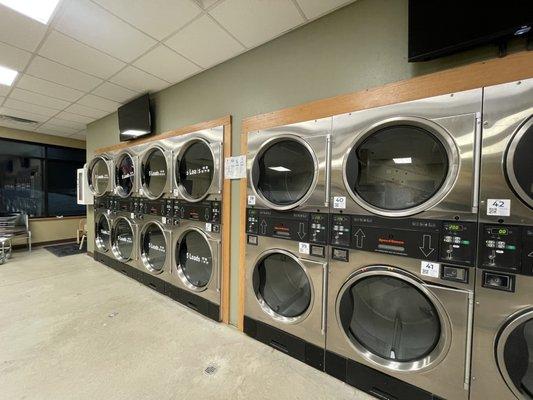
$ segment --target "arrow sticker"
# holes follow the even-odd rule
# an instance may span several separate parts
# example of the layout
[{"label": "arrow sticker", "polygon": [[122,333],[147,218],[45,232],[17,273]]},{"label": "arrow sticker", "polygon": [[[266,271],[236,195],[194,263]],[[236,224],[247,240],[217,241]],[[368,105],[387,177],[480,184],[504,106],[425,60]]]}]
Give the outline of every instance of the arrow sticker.
[{"label": "arrow sticker", "polygon": [[435,249],[436,248],[431,247],[431,235],[427,234],[423,234],[423,242],[421,247],[419,247],[420,250],[426,259],[430,254],[432,254]]},{"label": "arrow sticker", "polygon": [[305,224],[302,222],[300,222],[299,225],[298,235],[300,239],[303,239],[306,235],[305,228]]},{"label": "arrow sticker", "polygon": [[533,251],[531,251],[527,256],[527,257],[532,258],[533,258]]},{"label": "arrow sticker", "polygon": [[267,230],[267,222],[263,219],[260,224],[261,230],[261,234],[265,235]]},{"label": "arrow sticker", "polygon": [[363,248],[364,239],[366,236],[363,230],[359,228],[354,235],[354,236],[356,239],[356,247],[360,249]]}]

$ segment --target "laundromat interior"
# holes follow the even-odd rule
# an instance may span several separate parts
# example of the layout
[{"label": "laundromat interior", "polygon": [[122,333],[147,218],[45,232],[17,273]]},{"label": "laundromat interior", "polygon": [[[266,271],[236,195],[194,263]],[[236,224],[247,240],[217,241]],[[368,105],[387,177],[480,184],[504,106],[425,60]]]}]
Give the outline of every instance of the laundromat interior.
[{"label": "laundromat interior", "polygon": [[533,400],[533,1],[517,0],[502,2],[441,0],[0,0],[0,400],[146,399],[465,400]]}]

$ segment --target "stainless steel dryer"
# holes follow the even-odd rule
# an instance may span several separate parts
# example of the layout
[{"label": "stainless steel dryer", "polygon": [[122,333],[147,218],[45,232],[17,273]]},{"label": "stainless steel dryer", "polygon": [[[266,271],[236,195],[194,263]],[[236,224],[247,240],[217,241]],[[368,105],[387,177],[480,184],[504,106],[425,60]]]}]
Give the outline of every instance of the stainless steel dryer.
[{"label": "stainless steel dryer", "polygon": [[126,198],[138,194],[138,177],[139,173],[138,162],[138,155],[131,148],[117,153],[114,159],[115,172],[114,170],[114,194],[122,198]]},{"label": "stainless steel dryer", "polygon": [[311,213],[295,211],[285,212],[250,207],[247,211],[247,235],[245,276],[244,333],[264,343],[320,370],[324,369],[324,352],[326,336],[326,286],[328,262],[326,252],[328,216],[323,213]]},{"label": "stainless steel dryer", "polygon": [[111,230],[112,222],[110,206],[110,197],[106,196],[100,196],[95,199],[94,206],[95,234],[94,259],[100,260],[101,256],[105,256],[109,257],[111,254]]},{"label": "stainless steel dryer", "polygon": [[479,251],[476,284],[476,298],[471,399],[476,400],[492,398],[500,400],[523,399],[533,399],[533,79],[485,88],[483,113],[484,117],[483,140],[481,165]]},{"label": "stainless steel dryer", "polygon": [[167,140],[159,140],[159,141],[137,146],[134,149],[135,153],[139,154],[140,173],[139,184],[139,195],[151,200],[155,200],[163,197],[168,198],[172,196],[173,188],[173,173],[172,162],[173,156],[172,147],[170,147]]},{"label": "stainless steel dryer", "polygon": [[168,145],[173,147],[174,167],[173,171],[174,177],[174,197],[190,203],[215,200],[220,201],[222,193],[223,165],[223,127],[221,126],[182,135],[168,139]]},{"label": "stainless steel dryer", "polygon": [[108,154],[103,154],[93,158],[89,163],[87,167],[87,176],[89,188],[95,197],[113,193],[114,167],[112,157]]},{"label": "stainless steel dryer", "polygon": [[329,205],[329,166],[331,117],[259,131],[248,133],[248,159],[247,163],[248,177],[248,206],[278,210],[294,210],[314,212],[327,212]]},{"label": "stainless steel dryer", "polygon": [[197,203],[191,203],[175,200],[174,223],[172,229],[172,258],[170,264],[170,272],[168,290],[168,295],[175,300],[200,313],[216,321],[220,321],[222,255],[221,238],[221,201],[204,201]]},{"label": "stainless steel dryer", "polygon": [[134,218],[133,210],[134,200],[131,198],[114,197],[112,201],[111,251],[116,261],[119,261],[120,271],[131,276],[131,268],[138,268],[138,240],[139,228],[137,223]]},{"label": "stainless steel dryer", "polygon": [[482,93],[480,89],[382,107],[333,117],[332,137],[330,271],[328,283],[328,309],[326,371],[348,383],[381,398],[402,399],[467,399],[469,394],[472,309],[477,230],[479,159]]}]

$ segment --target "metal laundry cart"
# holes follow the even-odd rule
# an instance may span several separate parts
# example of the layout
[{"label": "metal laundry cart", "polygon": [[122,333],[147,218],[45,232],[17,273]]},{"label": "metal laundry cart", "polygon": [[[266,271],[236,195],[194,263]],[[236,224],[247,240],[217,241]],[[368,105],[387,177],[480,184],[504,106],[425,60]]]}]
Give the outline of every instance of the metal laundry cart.
[{"label": "metal laundry cart", "polygon": [[12,214],[0,214],[0,265],[5,263],[10,258],[12,251],[12,239],[15,238],[22,237],[27,238],[28,248],[31,253],[31,232],[29,228],[28,214],[14,213]]}]

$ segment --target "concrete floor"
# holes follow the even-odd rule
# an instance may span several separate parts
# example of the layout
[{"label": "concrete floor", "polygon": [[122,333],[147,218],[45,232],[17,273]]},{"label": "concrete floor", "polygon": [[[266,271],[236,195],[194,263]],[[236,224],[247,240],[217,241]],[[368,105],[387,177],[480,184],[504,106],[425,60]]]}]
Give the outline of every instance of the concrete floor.
[{"label": "concrete floor", "polygon": [[[0,266],[0,399],[60,400],[65,399],[159,399],[334,399],[367,400],[371,397],[249,338],[235,329],[206,319],[169,299],[101,265],[85,255],[58,258],[42,248],[30,254],[19,252],[5,265]],[[207,366],[214,366],[217,370],[211,375],[204,373]]]}]

